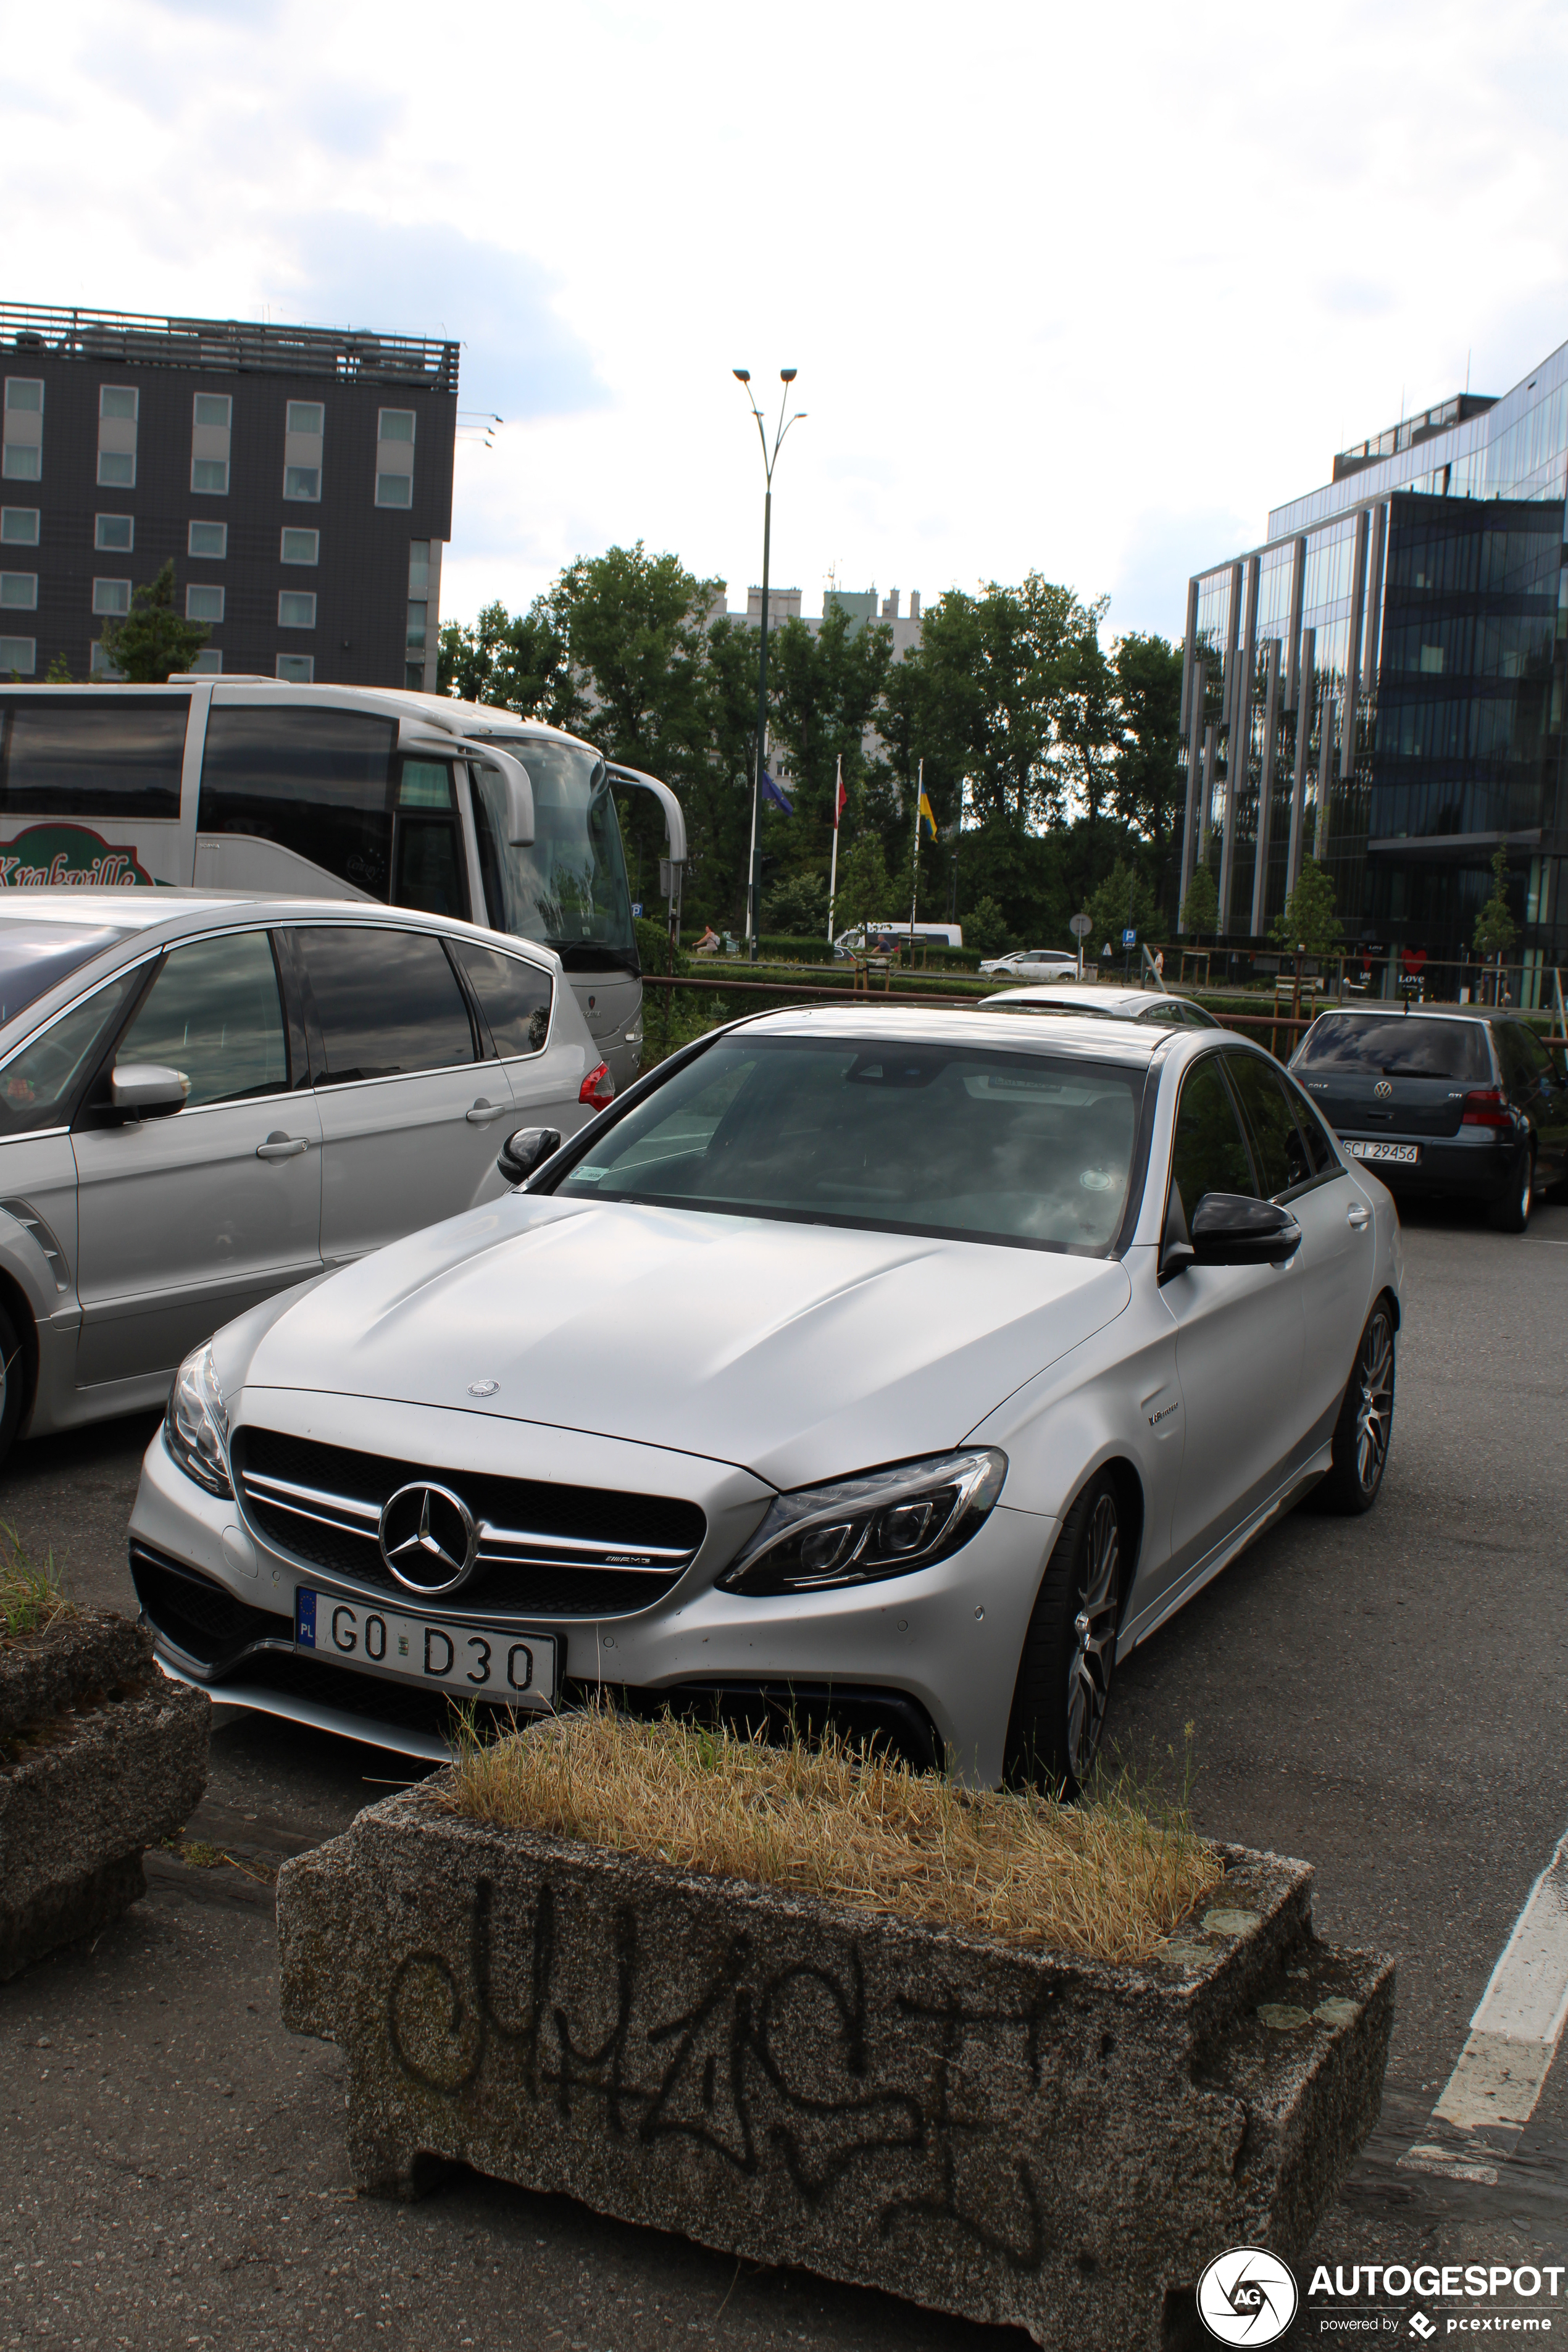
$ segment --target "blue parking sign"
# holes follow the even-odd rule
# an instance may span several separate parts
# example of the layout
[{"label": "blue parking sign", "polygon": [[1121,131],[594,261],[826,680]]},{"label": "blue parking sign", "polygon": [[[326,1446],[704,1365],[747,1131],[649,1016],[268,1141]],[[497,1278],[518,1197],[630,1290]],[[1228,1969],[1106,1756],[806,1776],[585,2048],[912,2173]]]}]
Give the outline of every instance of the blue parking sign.
[{"label": "blue parking sign", "polygon": [[1121,942],[1124,948],[1130,949],[1137,944],[1137,934],[1134,929],[1124,929]]}]

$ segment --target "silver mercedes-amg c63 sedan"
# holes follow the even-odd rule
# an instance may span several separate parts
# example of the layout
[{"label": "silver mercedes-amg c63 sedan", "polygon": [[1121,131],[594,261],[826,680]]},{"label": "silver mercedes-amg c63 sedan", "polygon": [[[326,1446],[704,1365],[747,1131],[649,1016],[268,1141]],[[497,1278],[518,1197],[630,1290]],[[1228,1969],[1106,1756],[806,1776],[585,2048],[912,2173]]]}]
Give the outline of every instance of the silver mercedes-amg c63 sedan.
[{"label": "silver mercedes-amg c63 sedan", "polygon": [[145,1465],[132,1524],[132,1569],[165,1668],[229,1701],[438,1758],[453,1698],[536,1710],[611,1688],[631,1705],[705,1707],[733,1717],[827,1717],[980,1784],[1045,1775],[1076,1789],[1100,1746],[1115,1664],[1309,1489],[1344,1512],[1375,1501],[1390,1442],[1402,1273],[1397,1216],[1383,1185],[1344,1156],[1305,1095],[1269,1055],[1227,1034],[1094,1021],[1027,1024],[1002,1013],[833,1009],[765,1014],[716,1033],[654,1071],[564,1146],[547,1129],[515,1133],[502,1159],[512,1190],[245,1315],[185,1360]]}]

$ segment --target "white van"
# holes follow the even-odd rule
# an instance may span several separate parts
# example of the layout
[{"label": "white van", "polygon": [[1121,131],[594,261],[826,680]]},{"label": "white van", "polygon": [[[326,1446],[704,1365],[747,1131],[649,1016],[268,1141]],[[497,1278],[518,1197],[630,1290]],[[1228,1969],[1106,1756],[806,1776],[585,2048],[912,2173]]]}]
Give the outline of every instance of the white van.
[{"label": "white van", "polygon": [[912,927],[907,919],[858,925],[834,939],[835,954],[844,956],[864,952],[868,940],[873,945],[884,936],[908,943],[911,933],[917,942],[961,949],[963,945],[962,925],[918,921]]}]

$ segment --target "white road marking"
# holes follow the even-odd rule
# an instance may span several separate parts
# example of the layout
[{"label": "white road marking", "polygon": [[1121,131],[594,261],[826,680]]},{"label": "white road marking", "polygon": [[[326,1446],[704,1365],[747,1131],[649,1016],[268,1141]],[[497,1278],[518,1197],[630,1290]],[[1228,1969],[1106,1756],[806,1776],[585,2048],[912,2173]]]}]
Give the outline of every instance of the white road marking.
[{"label": "white road marking", "polygon": [[1568,2021],[1568,1838],[1566,1833],[1533,1887],[1487,1985],[1456,2067],[1433,2112],[1433,2123],[1447,2126],[1450,2137],[1443,2143],[1413,2147],[1399,2161],[1403,2168],[1496,2182],[1496,2169],[1483,2159],[1510,2155],[1532,2115]]}]

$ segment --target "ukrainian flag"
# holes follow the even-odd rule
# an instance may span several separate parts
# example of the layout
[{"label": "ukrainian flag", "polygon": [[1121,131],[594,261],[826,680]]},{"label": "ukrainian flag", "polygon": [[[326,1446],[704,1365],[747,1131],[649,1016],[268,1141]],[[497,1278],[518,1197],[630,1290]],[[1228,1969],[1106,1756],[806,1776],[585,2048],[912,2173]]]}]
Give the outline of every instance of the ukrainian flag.
[{"label": "ukrainian flag", "polygon": [[918,823],[926,829],[928,836],[934,841],[937,836],[937,827],[929,796],[923,790],[919,796]]}]

